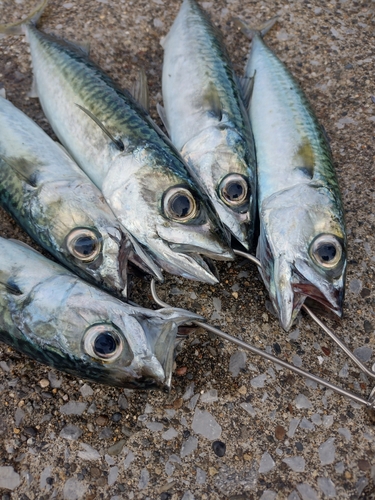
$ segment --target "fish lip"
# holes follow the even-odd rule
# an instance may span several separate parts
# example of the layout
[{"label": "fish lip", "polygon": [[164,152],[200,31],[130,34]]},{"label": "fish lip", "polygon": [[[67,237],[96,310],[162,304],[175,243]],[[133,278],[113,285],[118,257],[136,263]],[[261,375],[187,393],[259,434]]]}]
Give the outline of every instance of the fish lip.
[{"label": "fish lip", "polygon": [[[252,232],[250,216],[249,210],[248,212],[242,214],[232,211],[230,207],[228,207],[222,203],[219,199],[213,199],[212,202],[220,220],[225,227],[232,236],[242,245],[248,250],[250,249],[249,236]],[[243,219],[242,221],[239,219]]]}]

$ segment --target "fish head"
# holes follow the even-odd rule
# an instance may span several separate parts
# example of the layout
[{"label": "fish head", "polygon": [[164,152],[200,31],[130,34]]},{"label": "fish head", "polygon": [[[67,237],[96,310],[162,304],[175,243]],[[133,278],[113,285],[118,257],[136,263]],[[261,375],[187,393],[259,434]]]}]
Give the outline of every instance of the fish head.
[{"label": "fish head", "polygon": [[250,247],[253,235],[256,205],[255,165],[248,150],[245,146],[245,141],[232,131],[224,128],[209,127],[185,144],[181,152],[187,163],[189,170],[195,181],[207,195],[211,202],[222,223],[229,232],[233,236],[247,249]]},{"label": "fish head", "polygon": [[[55,184],[53,190],[48,183],[40,189],[39,198],[47,208],[45,212],[45,218],[55,222],[45,225],[49,232],[48,238],[56,256],[83,278],[86,278],[118,296],[126,296],[127,288],[127,262],[125,248],[126,236],[99,190],[87,179],[78,176],[73,178],[66,178]],[[32,203],[39,203],[36,198]],[[40,210],[31,211],[37,214]],[[40,221],[34,220],[35,225]]]},{"label": "fish head", "polygon": [[[31,344],[42,344],[40,351],[35,357],[72,374],[108,385],[144,389],[156,388],[170,390],[178,326],[200,317],[188,311],[173,308],[156,311],[128,305],[91,286],[71,275],[64,274],[50,279],[33,289],[32,300],[26,300],[21,314],[22,330],[26,331]],[[54,301],[50,300],[52,290]]]},{"label": "fish head", "polygon": [[[165,158],[161,158],[159,163],[154,157],[147,164],[148,177],[144,173],[144,169],[140,168],[140,163],[145,163],[149,156],[145,154],[138,158],[124,159],[122,164],[113,165],[103,188],[107,200],[120,222],[164,270],[176,275],[213,284],[218,282],[207,259],[232,260],[234,256],[229,244],[228,234],[215,214],[208,201],[195,187],[192,181],[184,171],[176,171],[163,165]],[[132,175],[123,174],[127,164],[127,172],[131,171],[133,162],[137,163]],[[123,177],[123,182],[117,182],[119,176]]]},{"label": "fish head", "polygon": [[257,255],[262,265],[261,273],[274,307],[278,314],[281,325],[286,331],[290,329],[300,309],[307,298],[311,299],[324,308],[341,317],[344,295],[346,267],[346,238],[344,220],[340,205],[335,201],[327,188],[316,186],[304,186],[296,191],[288,190],[269,200],[261,207],[261,232],[257,250]]}]

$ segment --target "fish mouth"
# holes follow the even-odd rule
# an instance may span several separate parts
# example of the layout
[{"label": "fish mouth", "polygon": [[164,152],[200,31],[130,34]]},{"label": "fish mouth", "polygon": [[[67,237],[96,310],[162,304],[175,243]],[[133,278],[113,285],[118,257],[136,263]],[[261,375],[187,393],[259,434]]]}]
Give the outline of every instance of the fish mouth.
[{"label": "fish mouth", "polygon": [[[158,258],[157,261],[161,267],[171,274],[178,275],[188,279],[207,283],[213,285],[219,283],[218,273],[212,260],[208,256],[190,252],[193,247],[187,247],[186,245],[170,244],[167,242],[163,242],[169,248],[168,256],[168,260]],[[231,252],[228,257],[232,255]]]},{"label": "fish mouth", "polygon": [[291,279],[288,285],[280,281],[284,286],[278,286],[278,290],[276,294],[277,306],[279,313],[280,324],[285,331],[289,331],[293,324],[300,310],[307,299],[314,305],[314,309],[319,309],[325,311],[333,312],[337,317],[342,317],[344,293],[343,287],[337,288],[333,286],[329,287],[327,284],[324,288],[324,292],[299,273],[295,266],[291,271]]},{"label": "fish mouth", "polygon": [[249,241],[251,233],[250,220],[249,212],[243,213],[239,213],[235,212],[228,207],[224,206],[220,201],[213,200],[213,204],[216,211],[222,223],[225,227],[236,240],[249,251],[250,245]]}]

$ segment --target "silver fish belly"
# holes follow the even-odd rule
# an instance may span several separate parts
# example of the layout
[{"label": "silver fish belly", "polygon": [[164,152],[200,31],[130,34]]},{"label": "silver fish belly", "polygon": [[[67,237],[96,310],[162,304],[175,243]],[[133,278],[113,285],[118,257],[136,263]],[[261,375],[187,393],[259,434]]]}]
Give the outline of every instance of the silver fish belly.
[{"label": "silver fish belly", "polygon": [[249,121],[237,81],[219,30],[212,24],[207,15],[194,0],[184,0],[170,31],[162,43],[164,50],[163,75],[162,83],[165,114],[164,120],[172,141],[188,164],[190,173],[200,187],[210,198],[221,220],[233,236],[247,248],[251,247],[256,209],[256,166],[253,139]]},{"label": "silver fish belly", "polygon": [[28,117],[4,98],[0,97],[0,205],[10,213],[29,235],[63,264],[82,277],[117,295],[126,296],[128,260],[132,260],[134,250],[127,234],[121,227],[113,213],[105,201],[102,194],[91,181],[60,146],[56,143]]},{"label": "silver fish belly", "polygon": [[178,325],[199,318],[195,314],[179,309],[154,311],[124,303],[85,282],[64,268],[50,261],[32,249],[16,242],[0,238],[0,340],[38,361],[79,377],[114,386],[148,389],[154,388],[169,389],[171,384],[175,343]]},{"label": "silver fish belly", "polygon": [[255,80],[249,110],[257,152],[258,174],[258,196],[261,230],[257,253],[263,267],[262,275],[283,328],[289,330],[306,297],[311,299],[340,316],[344,294],[346,263],[346,234],[343,208],[329,144],[324,131],[318,122],[305,96],[285,66],[265,44],[259,32],[253,31],[251,51],[246,68],[246,76]]},{"label": "silver fish belly", "polygon": [[[153,122],[148,114],[133,98],[129,92],[120,90],[81,50],[72,44],[38,31],[33,24],[27,22],[22,26],[30,45],[36,89],[44,111],[56,134],[73,157],[101,191],[119,221],[140,244],[150,253],[157,265],[174,274],[211,283],[218,281],[200,255],[222,260],[232,259],[233,255],[226,240],[226,234],[220,222],[196,189],[181,158],[166,137]],[[14,27],[1,27],[0,32],[11,34],[18,30]],[[159,270],[158,277],[162,278]]]}]

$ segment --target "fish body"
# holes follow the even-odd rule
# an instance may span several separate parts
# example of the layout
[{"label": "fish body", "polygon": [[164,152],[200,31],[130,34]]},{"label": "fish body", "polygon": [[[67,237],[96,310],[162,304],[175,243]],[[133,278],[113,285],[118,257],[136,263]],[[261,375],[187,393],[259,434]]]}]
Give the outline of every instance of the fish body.
[{"label": "fish body", "polygon": [[124,303],[101,290],[88,284],[61,266],[50,261],[32,249],[17,242],[0,238],[0,340],[38,361],[79,377],[114,386],[146,389],[157,388],[166,389],[170,388],[174,357],[174,350],[178,325],[198,318],[195,314],[179,309],[154,311]]},{"label": "fish body", "polygon": [[[201,255],[225,260],[233,258],[224,230],[210,207],[195,188],[182,160],[167,138],[153,122],[147,112],[133,98],[129,92],[120,90],[80,49],[70,43],[39,32],[33,24],[22,21],[22,26],[30,45],[34,75],[35,87],[44,111],[57,136],[80,166],[102,192],[107,202],[120,222],[153,258],[157,265],[170,272],[189,278],[214,283],[218,282]],[[18,30],[13,25],[8,34]],[[1,32],[7,32],[7,28],[2,27]]]},{"label": "fish body", "polygon": [[310,298],[341,316],[345,285],[346,257],[346,234],[343,208],[329,143],[325,134],[301,89],[285,66],[265,44],[259,31],[252,30],[252,46],[245,72],[247,78],[254,77],[253,88],[249,110],[257,152],[258,174],[258,197],[260,220],[260,236],[257,251],[257,255],[262,265],[262,276],[282,325],[285,330],[289,329],[306,298]]},{"label": "fish body", "polygon": [[162,88],[165,111],[165,123],[173,143],[186,161],[190,172],[197,183],[211,200],[221,220],[233,236],[248,249],[251,244],[256,208],[256,166],[253,139],[249,121],[235,74],[230,62],[221,34],[195,0],[184,0],[170,31],[163,41],[164,54]]},{"label": "fish body", "polygon": [[128,260],[138,263],[129,235],[123,230],[98,189],[62,148],[28,117],[4,98],[0,97],[0,203],[19,223],[29,235],[63,264],[82,277],[118,295],[126,296],[127,288],[127,268]]}]

